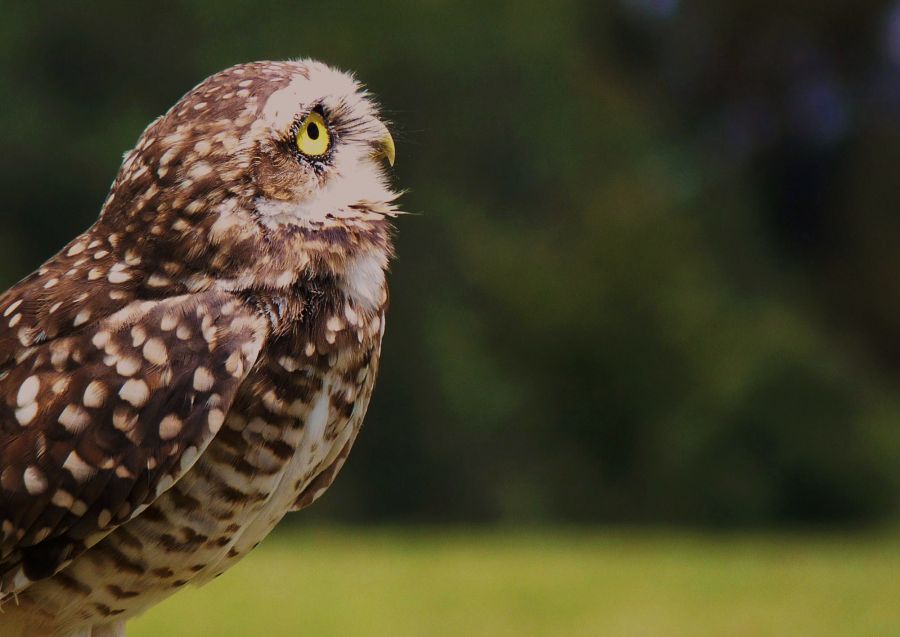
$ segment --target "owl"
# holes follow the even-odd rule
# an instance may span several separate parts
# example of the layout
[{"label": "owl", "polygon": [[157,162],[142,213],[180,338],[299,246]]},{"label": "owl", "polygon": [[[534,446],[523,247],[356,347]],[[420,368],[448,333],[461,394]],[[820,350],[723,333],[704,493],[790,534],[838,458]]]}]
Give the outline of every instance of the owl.
[{"label": "owl", "polygon": [[147,128],[125,158],[95,224],[0,298],[0,635],[7,637],[111,637],[125,635],[125,621],[189,584],[201,584],[224,572],[265,538],[286,513],[308,506],[331,485],[354,443],[375,384],[388,300],[385,271],[392,256],[392,221],[398,214],[386,164],[394,165],[395,144],[372,98],[352,77],[313,60],[241,64],[207,78]]}]

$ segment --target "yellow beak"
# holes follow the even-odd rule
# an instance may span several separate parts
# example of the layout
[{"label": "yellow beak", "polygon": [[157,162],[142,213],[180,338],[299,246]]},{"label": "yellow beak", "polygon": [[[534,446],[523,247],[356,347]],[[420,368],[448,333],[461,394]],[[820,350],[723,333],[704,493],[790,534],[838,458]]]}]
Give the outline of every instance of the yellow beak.
[{"label": "yellow beak", "polygon": [[396,149],[394,141],[387,127],[382,124],[383,131],[381,136],[377,142],[375,142],[372,157],[376,159],[386,159],[390,166],[394,167],[396,156]]}]

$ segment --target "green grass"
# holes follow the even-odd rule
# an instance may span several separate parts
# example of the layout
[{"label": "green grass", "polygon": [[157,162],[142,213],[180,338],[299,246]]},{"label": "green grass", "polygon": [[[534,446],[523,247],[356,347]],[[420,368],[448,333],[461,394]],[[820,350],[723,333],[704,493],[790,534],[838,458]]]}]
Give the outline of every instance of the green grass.
[{"label": "green grass", "polygon": [[243,562],[206,587],[182,591],[130,625],[130,637],[330,637],[399,637],[666,636],[886,636],[900,635],[900,540],[896,534],[835,536],[793,535],[724,536],[619,530],[606,532],[489,532],[393,531],[364,529],[288,531],[269,539]]}]

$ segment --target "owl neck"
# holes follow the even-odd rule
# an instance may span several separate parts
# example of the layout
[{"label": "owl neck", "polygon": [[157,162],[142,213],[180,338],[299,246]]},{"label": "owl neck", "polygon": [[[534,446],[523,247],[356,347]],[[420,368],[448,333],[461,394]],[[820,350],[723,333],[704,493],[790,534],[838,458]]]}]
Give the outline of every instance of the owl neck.
[{"label": "owl neck", "polygon": [[132,262],[134,293],[147,298],[197,292],[216,287],[236,292],[288,292],[308,282],[327,283],[365,310],[375,310],[386,298],[385,271],[393,254],[390,218],[363,208],[358,217],[329,219],[329,223],[318,225],[274,224],[261,223],[250,202],[232,199],[223,202],[207,213],[198,215],[170,208],[156,207],[153,214],[130,214],[128,210],[106,209],[100,220],[88,233],[98,237],[113,237],[118,260]]}]

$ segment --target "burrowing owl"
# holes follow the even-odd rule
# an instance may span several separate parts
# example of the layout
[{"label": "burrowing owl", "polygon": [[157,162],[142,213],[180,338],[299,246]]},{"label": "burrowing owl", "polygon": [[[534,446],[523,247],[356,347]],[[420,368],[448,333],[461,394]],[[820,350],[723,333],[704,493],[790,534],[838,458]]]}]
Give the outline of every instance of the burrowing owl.
[{"label": "burrowing owl", "polygon": [[392,254],[391,221],[396,212],[382,160],[394,164],[394,143],[370,96],[350,76],[313,61],[242,64],[208,78],[148,127],[125,159],[96,223],[35,272],[0,297],[0,632],[4,637],[124,635],[124,621],[189,583],[202,583],[220,574],[258,544],[287,512],[308,506],[331,484],[356,439],[376,378],[387,300],[385,269]]}]

